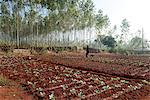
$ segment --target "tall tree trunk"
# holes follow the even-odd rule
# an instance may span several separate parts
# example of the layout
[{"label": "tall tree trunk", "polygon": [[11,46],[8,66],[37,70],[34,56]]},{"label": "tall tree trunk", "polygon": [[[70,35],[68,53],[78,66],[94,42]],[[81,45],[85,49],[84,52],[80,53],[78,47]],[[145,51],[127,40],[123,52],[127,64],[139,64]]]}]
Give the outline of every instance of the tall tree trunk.
[{"label": "tall tree trunk", "polygon": [[17,17],[18,13],[16,16],[16,32],[17,38],[16,36],[17,40],[17,48],[19,48],[19,30],[18,25],[19,27],[18,22],[18,15]]},{"label": "tall tree trunk", "polygon": [[38,39],[39,37],[38,33],[39,35],[38,30],[38,22],[37,25],[37,35],[36,33],[37,37],[36,36],[37,40],[36,46],[38,47],[39,46],[38,42],[40,41]]}]

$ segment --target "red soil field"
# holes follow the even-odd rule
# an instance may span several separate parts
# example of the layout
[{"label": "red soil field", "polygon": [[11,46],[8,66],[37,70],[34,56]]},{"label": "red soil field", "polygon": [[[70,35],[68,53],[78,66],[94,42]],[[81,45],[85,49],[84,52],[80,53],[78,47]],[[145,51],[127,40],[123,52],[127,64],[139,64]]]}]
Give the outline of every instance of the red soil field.
[{"label": "red soil field", "polygon": [[149,78],[150,72],[149,59],[144,57],[113,55],[103,55],[99,54],[88,58],[85,58],[83,54],[71,54],[67,54],[47,55],[43,56],[39,55],[28,57],[30,56],[14,57],[0,57],[0,72],[6,77],[16,82],[21,85],[24,90],[25,91],[33,96],[34,100],[49,100],[47,99],[54,100],[66,100],[70,99],[77,100],[77,99],[96,100],[149,100],[150,90],[150,85]]}]

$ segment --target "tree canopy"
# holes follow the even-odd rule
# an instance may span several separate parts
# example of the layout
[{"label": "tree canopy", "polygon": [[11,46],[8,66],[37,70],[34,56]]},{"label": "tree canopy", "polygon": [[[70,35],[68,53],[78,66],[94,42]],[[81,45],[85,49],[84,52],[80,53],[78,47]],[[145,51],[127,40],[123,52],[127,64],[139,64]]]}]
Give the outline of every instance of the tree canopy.
[{"label": "tree canopy", "polygon": [[101,40],[103,44],[110,48],[114,48],[116,44],[116,43],[115,39],[111,36],[106,36]]},{"label": "tree canopy", "polygon": [[0,32],[6,35],[6,34],[10,36],[14,41],[14,39],[18,42],[19,42],[19,38],[30,36],[34,37],[37,36],[51,33],[56,32],[62,32],[64,33],[68,31],[72,31],[77,30],[75,31],[83,30],[89,28],[97,28],[95,29],[100,30],[102,29],[108,25],[109,21],[108,17],[102,14],[104,13],[100,10],[97,14],[94,8],[94,5],[92,0],[2,0],[0,12],[1,12],[0,17],[1,22],[0,27]]},{"label": "tree canopy", "polygon": [[129,34],[130,26],[128,20],[127,19],[123,19],[120,26],[121,28],[122,35],[121,33],[120,37],[120,41],[121,45],[122,43],[126,43],[127,42],[129,37],[128,38]]}]

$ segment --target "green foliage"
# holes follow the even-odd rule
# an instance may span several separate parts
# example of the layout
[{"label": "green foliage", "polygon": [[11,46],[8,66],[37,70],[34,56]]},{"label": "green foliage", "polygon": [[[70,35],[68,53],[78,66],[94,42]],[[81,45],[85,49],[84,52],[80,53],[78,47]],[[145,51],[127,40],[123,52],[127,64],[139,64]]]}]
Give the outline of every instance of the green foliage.
[{"label": "green foliage", "polygon": [[[2,2],[2,6],[1,10],[2,14],[0,16],[0,33],[5,33],[8,37],[7,36],[5,40],[10,41],[14,40],[18,47],[19,45],[20,47],[20,42],[26,38],[27,40],[26,39],[27,42],[32,41],[30,45],[34,45],[32,44],[34,39],[40,37],[41,35],[46,36],[47,34],[54,33],[64,33],[73,31],[72,33],[76,32],[77,31],[84,30],[88,28],[91,28],[91,30],[94,26],[97,30],[101,30],[108,25],[109,21],[107,16],[106,15],[104,16],[102,11],[101,10],[96,14],[94,9],[94,5],[92,0],[24,0],[3,0]],[[38,41],[40,40],[36,40],[36,44],[38,47]],[[10,37],[10,39],[7,38]],[[53,39],[48,39],[51,40]]]},{"label": "green foliage", "polygon": [[120,27],[121,27],[121,32],[122,32],[120,36],[120,41],[119,39],[120,44],[126,44],[126,43],[128,40],[129,32],[130,28],[129,21],[128,23],[127,19],[123,19]]},{"label": "green foliage", "polygon": [[111,36],[107,36],[105,37],[101,40],[103,44],[109,47],[110,48],[114,48],[116,44],[116,43],[115,39]]},{"label": "green foliage", "polygon": [[102,10],[99,10],[97,15],[96,16],[96,22],[95,26],[96,28],[99,32],[100,33],[102,29],[108,26],[109,24],[109,19],[107,15],[104,16]]},{"label": "green foliage", "polygon": [[130,26],[128,21],[126,20],[128,19],[123,19],[120,27],[121,27],[121,32],[125,33],[128,32],[129,32],[129,28]]},{"label": "green foliage", "polygon": [[[142,48],[142,38],[137,36],[134,37],[129,41],[128,46],[129,49],[135,49]],[[144,47],[149,47],[149,45],[146,40],[143,40]]]},{"label": "green foliage", "polygon": [[114,48],[115,52],[118,53],[123,54],[127,54],[127,49],[121,46],[116,46],[118,47]]}]

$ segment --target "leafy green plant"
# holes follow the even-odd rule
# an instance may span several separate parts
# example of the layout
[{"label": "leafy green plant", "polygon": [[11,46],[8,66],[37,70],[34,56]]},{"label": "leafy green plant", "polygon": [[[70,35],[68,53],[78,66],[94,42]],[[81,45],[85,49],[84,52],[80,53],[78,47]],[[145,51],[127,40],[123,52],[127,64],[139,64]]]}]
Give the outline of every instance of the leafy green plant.
[{"label": "leafy green plant", "polygon": [[102,88],[104,91],[110,89],[110,86],[108,84],[107,86],[103,86]]},{"label": "leafy green plant", "polygon": [[100,86],[101,85],[105,85],[104,81],[99,81]]},{"label": "leafy green plant", "polygon": [[55,98],[54,93],[53,93],[49,95],[49,100],[55,100]]},{"label": "leafy green plant", "polygon": [[115,84],[113,85],[115,88],[118,87],[116,88],[121,87],[121,84]]},{"label": "leafy green plant", "polygon": [[71,93],[76,94],[76,92],[75,88],[74,88],[70,90]]},{"label": "leafy green plant", "polygon": [[146,80],[142,80],[142,82],[150,85],[150,82]]},{"label": "leafy green plant", "polygon": [[100,90],[99,91],[98,89],[94,91],[98,94],[100,94]]},{"label": "leafy green plant", "polygon": [[63,91],[67,89],[69,87],[66,85],[61,85],[61,86],[63,90]]},{"label": "leafy green plant", "polygon": [[80,93],[77,95],[81,98],[83,98],[85,96],[81,90]]},{"label": "leafy green plant", "polygon": [[116,80],[120,80],[120,78],[118,77],[116,78],[111,78],[111,81]]},{"label": "leafy green plant", "polygon": [[123,83],[129,83],[129,81],[123,80],[120,81]]}]

